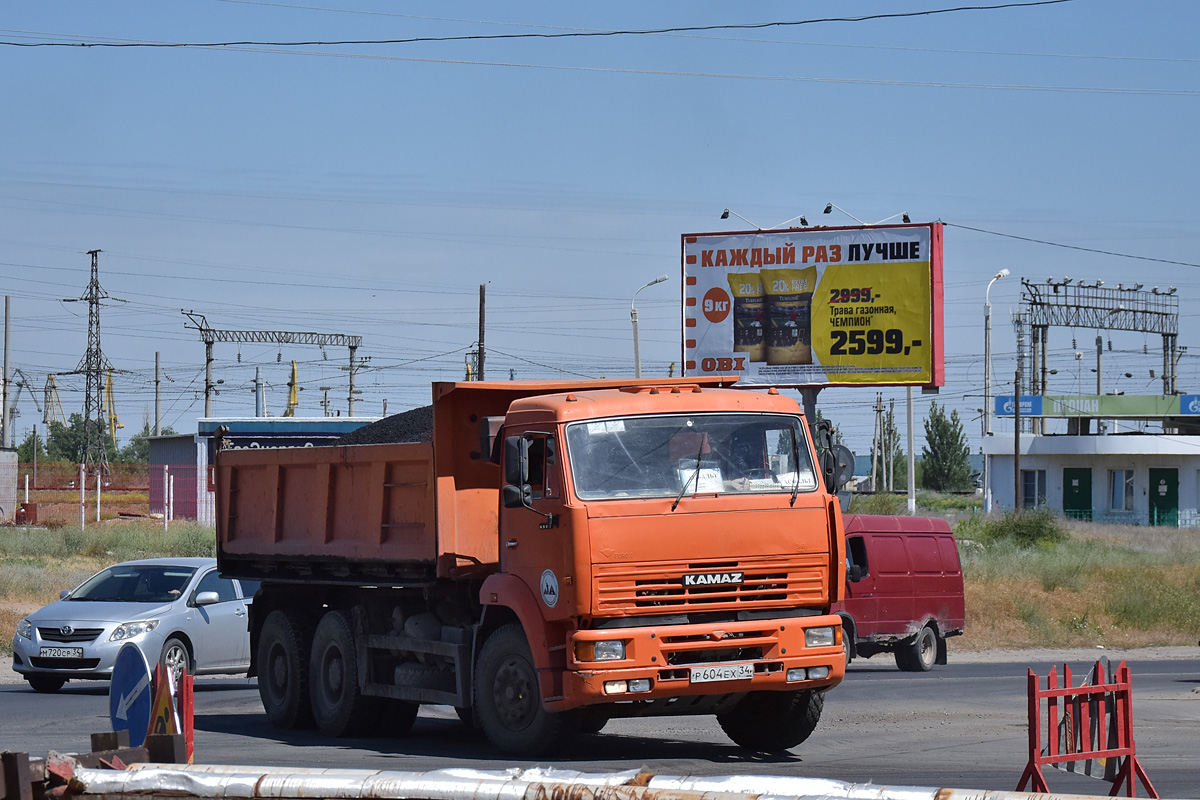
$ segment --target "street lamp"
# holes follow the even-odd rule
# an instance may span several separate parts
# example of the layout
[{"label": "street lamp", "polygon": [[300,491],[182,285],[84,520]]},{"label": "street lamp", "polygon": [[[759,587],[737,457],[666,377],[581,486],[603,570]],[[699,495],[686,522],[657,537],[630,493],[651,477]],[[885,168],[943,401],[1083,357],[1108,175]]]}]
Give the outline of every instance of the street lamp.
[{"label": "street lamp", "polygon": [[670,277],[664,274],[652,280],[641,287],[635,292],[631,301],[631,319],[633,334],[635,378],[641,379],[641,372],[640,343],[637,311],[635,305],[637,295],[643,290],[657,284],[667,281]]},{"label": "street lamp", "polygon": [[[1010,275],[1010,270],[1002,267],[989,282],[985,291],[985,332],[984,351],[985,365],[984,388],[984,437],[990,436],[992,431],[991,423],[993,410],[991,396],[992,376],[991,321],[990,289],[995,282]],[[991,501],[990,470],[990,456],[985,456],[984,462],[984,479],[985,511],[990,513],[992,505]],[[1019,407],[1020,397],[1016,397],[1016,402]]]}]

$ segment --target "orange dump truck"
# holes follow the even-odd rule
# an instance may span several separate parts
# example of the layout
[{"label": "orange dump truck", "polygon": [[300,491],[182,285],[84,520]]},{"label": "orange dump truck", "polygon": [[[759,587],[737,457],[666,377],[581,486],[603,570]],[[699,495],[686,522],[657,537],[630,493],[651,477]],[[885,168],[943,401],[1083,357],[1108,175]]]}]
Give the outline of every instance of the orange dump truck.
[{"label": "orange dump truck", "polygon": [[612,717],[713,714],[733,741],[751,750],[776,753],[807,739],[820,718],[824,693],[843,679],[842,626],[830,608],[844,593],[845,557],[839,505],[819,478],[809,431],[797,403],[777,393],[736,390],[715,380],[676,381],[434,383],[429,430],[403,425],[404,442],[218,452],[215,471],[219,563],[226,575],[262,581],[250,617],[253,669],[267,715],[280,728],[314,725],[331,736],[408,730],[421,704],[449,704],[504,752],[543,755],[578,731],[596,732]]}]

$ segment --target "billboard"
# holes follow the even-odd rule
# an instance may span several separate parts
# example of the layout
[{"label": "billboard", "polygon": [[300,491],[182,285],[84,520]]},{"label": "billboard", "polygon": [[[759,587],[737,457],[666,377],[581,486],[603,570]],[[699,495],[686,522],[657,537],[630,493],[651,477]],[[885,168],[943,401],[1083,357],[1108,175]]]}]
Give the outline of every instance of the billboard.
[{"label": "billboard", "polygon": [[900,385],[941,386],[944,382],[943,347],[942,223],[721,233],[683,234],[682,239],[683,303],[683,362],[685,375],[738,375],[740,385],[809,387]]}]

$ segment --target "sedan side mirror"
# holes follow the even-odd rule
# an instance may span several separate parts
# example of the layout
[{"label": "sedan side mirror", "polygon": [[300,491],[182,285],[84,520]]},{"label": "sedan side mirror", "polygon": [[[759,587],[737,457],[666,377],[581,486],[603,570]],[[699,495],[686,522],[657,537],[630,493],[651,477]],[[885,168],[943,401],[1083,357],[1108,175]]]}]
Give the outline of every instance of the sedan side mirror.
[{"label": "sedan side mirror", "polygon": [[214,604],[220,602],[219,594],[214,591],[207,591],[196,594],[194,601],[194,605],[198,607]]},{"label": "sedan side mirror", "polygon": [[66,599],[71,595],[71,590],[66,589],[61,591],[59,595],[59,599],[62,600]]}]

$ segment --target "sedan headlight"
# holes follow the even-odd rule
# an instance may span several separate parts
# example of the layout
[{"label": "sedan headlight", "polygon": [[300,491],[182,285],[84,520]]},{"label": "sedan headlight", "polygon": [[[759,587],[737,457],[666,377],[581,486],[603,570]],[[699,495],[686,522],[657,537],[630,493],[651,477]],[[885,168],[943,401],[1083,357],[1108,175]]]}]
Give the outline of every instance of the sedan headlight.
[{"label": "sedan headlight", "polygon": [[835,641],[834,631],[833,627],[815,627],[805,629],[805,641],[806,647],[825,647],[834,645]]},{"label": "sedan headlight", "polygon": [[17,635],[27,639],[32,639],[33,624],[27,618],[23,618],[18,623],[16,629]]},{"label": "sedan headlight", "polygon": [[150,620],[127,622],[118,625],[109,637],[109,641],[120,641],[133,638],[155,630],[158,627],[159,619]]}]

